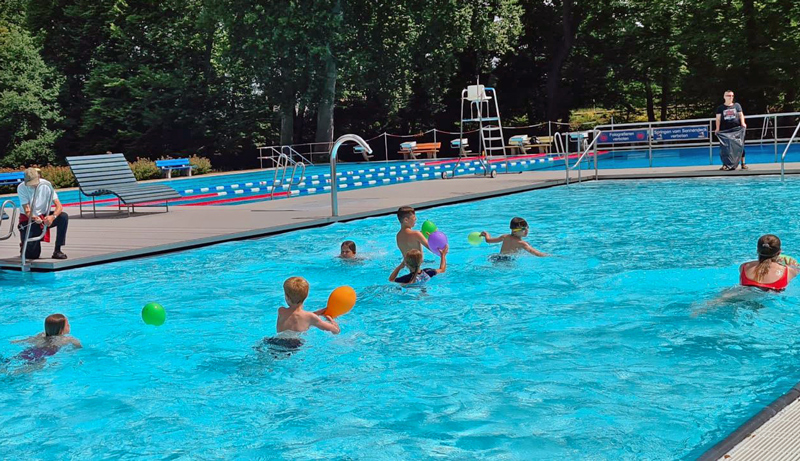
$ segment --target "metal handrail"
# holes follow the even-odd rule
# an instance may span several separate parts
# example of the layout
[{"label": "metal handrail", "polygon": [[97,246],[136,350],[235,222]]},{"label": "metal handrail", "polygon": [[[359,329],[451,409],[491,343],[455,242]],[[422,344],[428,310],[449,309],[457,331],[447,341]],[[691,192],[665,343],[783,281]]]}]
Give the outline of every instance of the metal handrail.
[{"label": "metal handrail", "polygon": [[[303,162],[314,165],[313,164],[313,162],[301,154],[291,146],[287,145],[288,146],[281,146],[281,150],[288,149],[289,151],[289,156],[291,160],[295,160],[294,159],[295,156],[299,157],[301,162]],[[319,144],[324,144],[322,143],[316,143]]]},{"label": "metal handrail", "polygon": [[[288,190],[289,194],[291,192],[291,188],[294,182],[295,174],[299,165],[302,167],[300,179],[302,180],[305,174],[305,164],[302,162],[297,162],[291,159],[287,154],[282,153],[277,157],[276,166],[274,170],[272,185],[270,195],[270,199],[273,200],[276,187],[280,182],[281,186],[285,185],[287,171],[290,166],[292,166],[292,170],[289,181]],[[278,181],[278,175],[279,171],[282,173],[280,181]]]},{"label": "metal handrail", "polygon": [[[30,231],[31,227],[35,222],[33,216],[28,216],[28,224],[25,229],[25,235],[23,239],[23,244],[21,252],[21,271],[27,271],[28,269],[26,265],[26,252],[28,243],[31,242],[41,241],[46,235],[46,230],[43,230],[39,236],[30,238]],[[40,182],[35,189],[30,204],[30,208],[32,215],[36,207],[36,200],[38,196],[38,191],[44,184]],[[48,216],[53,203],[55,194],[54,187],[48,186],[50,190],[47,201],[48,205],[46,208]]]},{"label": "metal handrail", "polygon": [[352,134],[347,134],[338,138],[334,144],[330,152],[331,180],[331,196],[332,216],[338,216],[338,194],[337,190],[338,184],[336,173],[337,157],[339,147],[344,143],[350,141],[355,142],[365,149],[369,155],[373,152],[370,146],[359,136]]},{"label": "metal handrail", "polygon": [[[9,216],[9,220],[10,226],[9,232],[5,235],[0,236],[0,240],[5,240],[9,238],[13,235],[14,231],[14,223],[19,213],[19,210],[16,204],[11,200],[9,199],[4,201],[0,207],[0,228],[2,228],[3,216]],[[10,204],[11,212],[10,217],[6,209]]]},{"label": "metal handrail", "polygon": [[781,181],[785,181],[784,180],[785,158],[791,145],[800,129],[800,124],[799,122],[794,131],[781,156]]},{"label": "metal handrail", "polygon": [[[569,185],[570,181],[569,175],[570,171],[581,164],[584,158],[590,151],[594,151],[594,159],[595,181],[598,177],[597,142],[599,138],[599,131],[595,130],[593,132],[594,138],[579,157],[573,166],[569,165],[568,153],[565,153],[565,162],[566,184]],[[579,167],[578,172],[578,182],[581,182],[581,170]]]}]

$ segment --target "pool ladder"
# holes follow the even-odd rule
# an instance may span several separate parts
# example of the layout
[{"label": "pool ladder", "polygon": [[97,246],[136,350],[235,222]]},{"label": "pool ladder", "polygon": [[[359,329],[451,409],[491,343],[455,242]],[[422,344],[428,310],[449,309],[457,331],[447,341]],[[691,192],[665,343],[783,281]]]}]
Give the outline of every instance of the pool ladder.
[{"label": "pool ladder", "polygon": [[273,178],[272,186],[270,194],[270,200],[274,200],[274,195],[278,182],[279,171],[281,173],[280,182],[281,187],[285,184],[287,172],[291,167],[291,174],[289,175],[289,179],[287,193],[291,196],[291,188],[295,181],[295,176],[299,167],[300,171],[300,175],[298,179],[298,184],[301,183],[305,176],[306,166],[302,161],[295,161],[287,155],[282,152],[277,158]]},{"label": "pool ladder", "polygon": [[[11,200],[5,200],[0,207],[0,231],[2,231],[2,225],[7,219],[10,225],[7,234],[0,234],[0,241],[8,239],[14,235],[14,224],[19,212],[19,210],[15,203]],[[10,211],[6,210],[10,207]]]}]

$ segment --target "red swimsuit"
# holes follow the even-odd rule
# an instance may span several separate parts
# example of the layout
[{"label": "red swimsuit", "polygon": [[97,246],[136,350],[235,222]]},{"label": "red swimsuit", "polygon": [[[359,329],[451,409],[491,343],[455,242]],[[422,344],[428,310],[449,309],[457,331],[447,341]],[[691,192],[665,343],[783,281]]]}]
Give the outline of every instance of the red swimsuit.
[{"label": "red swimsuit", "polygon": [[789,269],[786,268],[781,278],[774,282],[770,283],[763,283],[752,280],[746,274],[745,268],[743,267],[740,272],[740,285],[747,286],[757,287],[764,290],[783,291],[788,285],[788,277]]}]

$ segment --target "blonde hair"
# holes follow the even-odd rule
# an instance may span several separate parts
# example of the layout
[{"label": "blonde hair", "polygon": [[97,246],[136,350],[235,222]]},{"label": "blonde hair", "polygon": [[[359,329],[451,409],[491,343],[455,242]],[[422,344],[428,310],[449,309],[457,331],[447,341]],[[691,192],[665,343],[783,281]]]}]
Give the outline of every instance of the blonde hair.
[{"label": "blonde hair", "polygon": [[411,272],[411,278],[409,283],[413,283],[416,279],[417,275],[420,271],[421,266],[423,262],[423,255],[421,251],[417,249],[412,249],[407,252],[404,258],[404,262]]},{"label": "blonde hair", "polygon": [[290,303],[299,304],[305,301],[309,292],[309,284],[303,277],[290,277],[285,281],[283,285],[286,298]]},{"label": "blonde hair", "polygon": [[755,281],[760,282],[768,273],[772,262],[777,262],[778,259],[781,252],[781,241],[777,236],[770,234],[766,234],[759,238],[757,251],[759,258],[759,262],[755,270]]}]

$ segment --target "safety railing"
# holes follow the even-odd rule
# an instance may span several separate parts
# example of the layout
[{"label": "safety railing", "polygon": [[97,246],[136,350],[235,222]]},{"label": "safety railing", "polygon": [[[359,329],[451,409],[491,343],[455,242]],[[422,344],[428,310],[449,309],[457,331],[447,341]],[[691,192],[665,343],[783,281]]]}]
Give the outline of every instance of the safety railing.
[{"label": "safety railing", "polygon": [[368,154],[372,154],[372,150],[368,144],[359,136],[352,134],[346,134],[337,139],[330,152],[330,165],[331,169],[330,173],[331,181],[331,198],[332,216],[338,216],[338,184],[336,170],[338,150],[343,143],[350,141],[355,142],[363,148],[365,149]]},{"label": "safety railing", "polygon": [[785,159],[789,149],[797,134],[800,129],[800,121],[795,128],[793,133],[788,142],[781,156],[781,181],[784,181]]},{"label": "safety railing", "polygon": [[594,165],[595,181],[598,177],[598,169],[597,146],[598,140],[601,138],[597,135],[600,133],[596,131],[592,134],[594,138],[579,156],[574,165],[570,166],[569,161],[569,152],[564,153],[565,164],[566,184],[570,185],[570,171],[578,167],[578,182],[582,182],[582,169],[581,165],[584,159],[589,152],[592,152],[594,160]]},{"label": "safety railing", "polygon": [[[2,227],[3,222],[8,221],[9,223],[9,231],[4,234],[0,234],[0,240],[5,240],[11,237],[14,233],[14,224],[19,214],[19,210],[13,200],[5,200],[0,207],[0,231],[2,231]],[[10,212],[6,210],[10,207]]]},{"label": "safety railing", "polygon": [[[306,165],[302,162],[297,162],[293,160],[287,154],[280,154],[275,162],[275,166],[274,171],[270,199],[274,199],[275,190],[279,182],[282,188],[286,183],[286,175],[290,166],[292,168],[289,178],[287,193],[291,194],[291,188],[294,183],[297,169],[300,168],[300,177],[299,175],[300,182],[305,175]],[[281,178],[278,182],[278,177],[279,171],[281,174]]]},{"label": "safety railing", "polygon": [[[30,233],[31,226],[36,224],[34,216],[28,216],[28,224],[25,228],[22,248],[21,251],[21,270],[25,272],[29,271],[29,267],[26,263],[26,257],[27,247],[30,242],[34,242],[41,241],[47,233],[45,228],[38,236],[31,238]],[[31,215],[37,208],[37,203],[36,199],[40,196],[38,192],[40,187],[47,187],[49,190],[47,197],[46,217],[48,215],[54,201],[55,191],[53,187],[39,183],[34,191],[30,204]]]},{"label": "safety railing", "polygon": [[[646,131],[646,135],[640,140],[606,142],[600,141],[602,148],[612,154],[618,151],[636,151],[647,150],[650,166],[652,166],[653,152],[660,149],[689,148],[703,147],[708,149],[709,157],[709,164],[713,164],[714,133],[715,118],[700,118],[694,119],[651,122],[643,122],[621,123],[597,125],[594,129],[602,134],[625,131]],[[780,137],[781,129],[789,129],[795,126],[794,119],[800,116],[800,112],[789,112],[785,113],[761,114],[744,116],[747,121],[762,121],[761,126],[749,127],[745,132],[756,133],[754,139],[746,139],[745,144],[763,144],[770,141],[773,145],[774,155],[774,161],[778,163],[778,144],[788,141],[789,137]],[[698,136],[685,138],[657,138],[657,133],[671,129],[691,128],[689,127],[707,130],[702,137]],[[779,120],[789,118],[793,119],[790,125],[780,125]],[[766,139],[766,133],[771,130],[764,130],[764,125],[771,125],[772,137]]]}]

